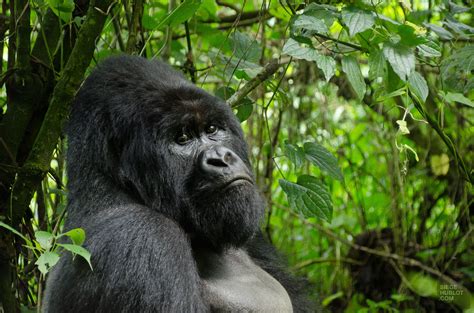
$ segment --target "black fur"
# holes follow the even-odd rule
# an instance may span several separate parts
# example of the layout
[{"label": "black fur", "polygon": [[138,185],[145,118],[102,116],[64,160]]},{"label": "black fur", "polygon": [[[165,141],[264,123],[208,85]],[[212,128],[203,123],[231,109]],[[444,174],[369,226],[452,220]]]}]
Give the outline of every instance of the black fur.
[{"label": "black fur", "polygon": [[[74,260],[67,253],[49,275],[46,287],[44,312],[206,312],[211,309],[202,296],[202,285],[192,250],[195,242],[221,252],[230,247],[243,247],[257,264],[278,280],[286,288],[296,312],[313,312],[305,297],[301,283],[287,274],[280,264],[275,251],[260,235],[259,224],[264,204],[254,184],[244,184],[222,191],[217,178],[200,170],[196,163],[202,153],[216,142],[230,150],[245,164],[245,171],[252,178],[245,140],[239,123],[228,106],[224,102],[196,87],[167,65],[137,57],[123,56],[108,59],[99,65],[88,78],[76,96],[67,130],[69,147],[68,152],[69,203],[66,229],[83,227],[87,235],[85,246],[92,254],[93,272],[79,257]],[[176,136],[186,124],[193,130],[204,126],[210,121],[220,129],[205,142],[195,140],[186,145],[176,144]]]}]

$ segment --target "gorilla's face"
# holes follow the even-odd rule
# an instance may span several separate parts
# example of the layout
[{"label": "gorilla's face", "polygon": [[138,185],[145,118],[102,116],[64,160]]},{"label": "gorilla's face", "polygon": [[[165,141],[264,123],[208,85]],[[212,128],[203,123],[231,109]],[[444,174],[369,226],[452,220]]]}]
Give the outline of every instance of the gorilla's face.
[{"label": "gorilla's face", "polygon": [[222,248],[229,245],[239,246],[245,243],[258,228],[264,208],[264,203],[256,187],[247,154],[247,149],[240,125],[228,106],[222,101],[196,88],[192,89],[185,88],[180,90],[169,90],[165,96],[150,104],[145,126],[152,130],[153,142],[148,153],[150,158],[154,159],[153,165],[146,161],[151,172],[154,165],[161,172],[156,175],[162,180],[154,182],[160,185],[160,194],[151,195],[153,200],[159,199],[151,204],[155,209],[163,211],[173,208],[174,212],[168,212],[195,238],[207,242],[216,248]]}]

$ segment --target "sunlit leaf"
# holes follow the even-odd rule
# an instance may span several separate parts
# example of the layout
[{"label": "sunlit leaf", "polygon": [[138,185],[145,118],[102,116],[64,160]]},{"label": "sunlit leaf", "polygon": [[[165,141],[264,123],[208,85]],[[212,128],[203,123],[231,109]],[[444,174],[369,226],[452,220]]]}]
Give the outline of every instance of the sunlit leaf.
[{"label": "sunlit leaf", "polygon": [[371,12],[358,9],[354,8],[347,9],[343,9],[342,14],[342,20],[347,26],[349,30],[349,34],[352,38],[356,34],[370,28],[374,25],[375,20],[373,15]]},{"label": "sunlit leaf", "polygon": [[282,52],[291,56],[297,59],[304,59],[310,61],[316,61],[320,55],[314,48],[304,47],[301,46],[300,43],[292,38],[289,38],[287,42],[285,44]]},{"label": "sunlit leaf", "polygon": [[66,236],[70,238],[75,245],[81,245],[84,243],[85,239],[85,231],[81,228],[76,228],[60,235],[62,236]]},{"label": "sunlit leaf", "polygon": [[413,49],[401,45],[395,44],[389,42],[385,42],[383,49],[383,53],[385,57],[392,67],[395,72],[403,81],[407,81],[408,77],[412,72],[415,68],[415,57]]},{"label": "sunlit leaf", "polygon": [[80,246],[72,244],[58,244],[58,246],[60,246],[69,251],[80,256],[86,260],[92,271],[92,266],[90,258],[91,258],[91,255],[89,251],[88,251],[84,248]]},{"label": "sunlit leaf", "polygon": [[51,233],[44,231],[36,231],[35,233],[35,237],[36,241],[40,244],[41,248],[48,250],[51,248],[54,238],[54,237]]},{"label": "sunlit leaf", "polygon": [[326,149],[322,146],[316,143],[312,142],[306,142],[303,146],[306,157],[311,163],[317,166],[322,170],[330,174],[334,178],[342,182],[344,181],[343,175],[337,163],[337,159]]},{"label": "sunlit leaf", "polygon": [[326,186],[314,177],[307,175],[303,175],[298,178],[297,183],[293,183],[283,179],[279,180],[280,185],[287,196],[290,206],[298,212],[302,213],[305,217],[311,217],[316,216],[326,221],[330,222],[332,218],[332,211],[333,211],[331,198]]},{"label": "sunlit leaf", "polygon": [[297,145],[293,145],[288,143],[285,143],[285,154],[295,166],[297,168],[298,168],[302,165],[304,160],[305,160],[305,153],[303,148]]},{"label": "sunlit leaf", "polygon": [[38,268],[43,275],[47,274],[50,269],[59,261],[60,257],[57,253],[49,251],[45,251],[47,252],[42,253],[35,263],[38,267]]}]

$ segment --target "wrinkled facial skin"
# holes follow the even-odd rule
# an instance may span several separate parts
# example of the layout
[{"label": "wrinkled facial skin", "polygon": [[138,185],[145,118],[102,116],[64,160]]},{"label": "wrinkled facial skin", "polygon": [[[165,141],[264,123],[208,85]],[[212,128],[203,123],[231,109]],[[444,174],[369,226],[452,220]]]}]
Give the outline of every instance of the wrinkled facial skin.
[{"label": "wrinkled facial skin", "polygon": [[[196,88],[196,90],[169,91],[164,98],[162,95],[146,107],[148,111],[145,120],[131,125],[129,132],[151,136],[134,149],[130,147],[137,144],[137,138],[132,135],[128,141],[114,150],[122,151],[120,182],[132,192],[140,194],[144,203],[178,221],[192,238],[205,243],[218,250],[231,246],[240,246],[246,243],[258,229],[264,209],[264,202],[256,187],[247,154],[247,149],[240,125],[230,109],[224,102]],[[160,180],[153,180],[148,177],[135,177],[133,173],[143,173],[143,167],[152,176]],[[122,153],[130,149],[131,153]],[[134,168],[129,169],[131,163]]]},{"label": "wrinkled facial skin", "polygon": [[174,182],[176,187],[173,193],[178,196],[178,207],[183,208],[183,215],[182,224],[188,232],[199,240],[209,243],[213,248],[220,249],[229,246],[241,246],[253,235],[258,228],[260,219],[264,209],[264,203],[256,187],[248,159],[245,143],[242,136],[240,127],[233,116],[229,116],[226,104],[212,97],[190,101],[183,101],[168,114],[176,117],[173,127],[176,131],[168,134],[169,145],[167,158],[176,161],[182,172],[174,177],[178,180]]}]

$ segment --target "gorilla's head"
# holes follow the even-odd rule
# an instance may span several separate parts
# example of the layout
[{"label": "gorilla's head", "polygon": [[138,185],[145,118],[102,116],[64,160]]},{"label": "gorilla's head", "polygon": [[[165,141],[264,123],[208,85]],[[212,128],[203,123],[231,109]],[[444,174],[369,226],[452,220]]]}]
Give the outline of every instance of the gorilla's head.
[{"label": "gorilla's head", "polygon": [[[257,230],[264,207],[264,203],[256,187],[248,156],[247,148],[239,122],[226,103],[191,84],[178,73],[163,63],[150,61],[137,57],[122,56],[111,58],[101,63],[88,78],[76,97],[68,129],[69,140],[74,148],[69,150],[69,164],[78,164],[68,172],[72,181],[84,181],[86,176],[92,173],[106,178],[116,187],[137,201],[175,220],[194,238],[207,242],[217,249],[231,245],[238,246],[246,242]],[[80,187],[71,185],[71,191]]]}]

